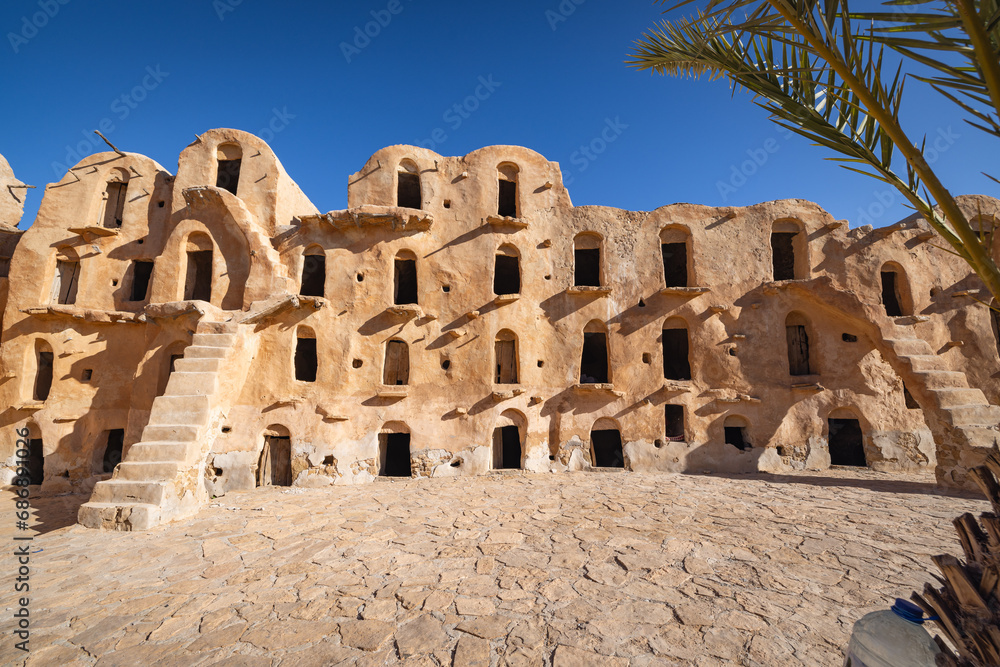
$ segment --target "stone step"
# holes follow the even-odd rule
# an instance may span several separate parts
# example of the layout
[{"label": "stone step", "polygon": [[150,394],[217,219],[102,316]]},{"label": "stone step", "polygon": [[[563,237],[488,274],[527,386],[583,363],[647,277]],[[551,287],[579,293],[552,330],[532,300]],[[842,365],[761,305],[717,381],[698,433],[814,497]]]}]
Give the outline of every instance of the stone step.
[{"label": "stone step", "polygon": [[968,382],[965,374],[958,371],[947,371],[933,370],[931,371],[923,371],[915,373],[927,389],[931,390],[947,388],[968,388]]},{"label": "stone step", "polygon": [[175,372],[184,372],[213,373],[219,371],[223,362],[223,358],[183,358],[175,361]]},{"label": "stone step", "polygon": [[198,322],[196,329],[196,333],[232,334],[238,332],[239,324],[231,322],[215,322],[202,320]]},{"label": "stone step", "polygon": [[229,348],[225,347],[191,345],[184,349],[184,359],[215,358],[221,359],[225,357]]},{"label": "stone step", "polygon": [[974,405],[970,406],[960,406],[947,409],[945,413],[949,421],[955,426],[992,426],[1000,424],[1000,407],[989,405]]},{"label": "stone step", "polygon": [[78,522],[86,528],[121,531],[137,531],[146,530],[159,524],[160,508],[156,505],[141,503],[118,504],[118,503],[89,502],[82,505],[78,512]]},{"label": "stone step", "polygon": [[949,389],[938,389],[930,392],[932,396],[941,408],[950,408],[964,406],[984,406],[988,405],[988,401],[982,391],[976,388],[953,388]]},{"label": "stone step", "polygon": [[929,344],[925,340],[914,338],[905,338],[901,339],[886,339],[886,342],[891,346],[897,355],[931,355],[933,351]]},{"label": "stone step", "polygon": [[128,451],[126,455],[126,462],[163,462],[167,461],[178,462],[186,461],[188,456],[196,447],[197,443],[175,442],[143,442],[135,443]]},{"label": "stone step", "polygon": [[207,425],[209,417],[209,398],[205,396],[165,396],[156,397],[153,403],[150,415],[149,423],[153,425],[175,425],[202,426]]},{"label": "stone step", "polygon": [[196,346],[219,347],[224,347],[228,348],[232,346],[236,338],[236,334],[210,333],[197,333],[193,335],[192,345]]},{"label": "stone step", "polygon": [[199,430],[197,426],[193,425],[157,425],[149,424],[143,431],[141,443],[165,441],[186,443],[195,441],[199,436]]},{"label": "stone step", "polygon": [[167,482],[157,481],[132,481],[112,479],[98,482],[95,487],[90,501],[100,503],[129,504],[149,504],[162,506],[167,486]]},{"label": "stone step", "polygon": [[208,396],[216,392],[218,375],[214,373],[200,373],[175,371],[170,376],[165,392],[165,396],[173,397],[182,396]]},{"label": "stone step", "polygon": [[146,482],[150,481],[159,482],[166,482],[174,480],[180,469],[180,464],[175,461],[124,461],[117,466],[114,479],[123,481]]},{"label": "stone step", "polygon": [[900,359],[905,363],[908,363],[914,372],[927,371],[946,370],[946,364],[940,357],[933,355],[900,355]]}]

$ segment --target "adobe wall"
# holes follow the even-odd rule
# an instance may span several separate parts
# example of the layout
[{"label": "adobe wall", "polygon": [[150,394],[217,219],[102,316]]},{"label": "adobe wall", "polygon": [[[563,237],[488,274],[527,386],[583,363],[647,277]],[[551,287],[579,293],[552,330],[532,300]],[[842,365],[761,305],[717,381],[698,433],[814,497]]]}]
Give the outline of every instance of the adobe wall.
[{"label": "adobe wall", "polygon": [[[829,468],[829,419],[856,418],[862,426],[867,465],[880,470],[934,468],[944,446],[952,469],[966,466],[947,433],[955,415],[914,363],[933,363],[982,402],[973,416],[987,439],[996,428],[990,404],[999,401],[997,341],[988,309],[974,300],[982,286],[961,260],[938,248],[924,220],[907,220],[886,230],[852,229],[811,202],[787,199],[743,208],[671,204],[648,213],[572,204],[557,164],[526,148],[494,145],[457,158],[410,146],[384,147],[348,178],[348,210],[319,214],[264,142],[244,132],[222,129],[204,133],[181,153],[177,176],[138,154],[103,153],[87,158],[46,189],[38,218],[16,245],[2,327],[0,445],[4,483],[14,477],[13,427],[29,426],[44,443],[44,493],[85,492],[109,476],[99,466],[107,429],[125,429],[125,452],[142,438],[155,398],[166,390],[171,357],[183,355],[201,321],[235,328],[248,348],[241,372],[222,378],[219,427],[204,443],[204,477],[209,494],[253,488],[265,434],[290,434],[294,485],[314,486],[369,482],[379,473],[379,433],[409,432],[413,474],[436,477],[483,474],[491,470],[494,429],[519,426],[524,470],[569,471],[593,467],[592,430],[619,429],[627,468],[638,470],[738,472]],[[610,375],[605,385],[580,384],[584,330],[606,332]],[[691,380],[663,378],[663,328],[687,328]],[[574,286],[574,243],[582,234],[601,250],[601,288]],[[681,239],[687,250],[688,290],[666,290],[660,241]],[[393,267],[396,257],[415,257],[418,287],[416,308],[393,304]],[[796,274],[792,280],[773,280],[771,233],[795,230]],[[496,253],[519,256],[521,289],[516,298],[498,299],[492,288]],[[409,382],[403,386],[382,386],[386,344],[394,339],[409,346]],[[54,304],[52,286],[59,258],[79,260],[80,278],[75,304]],[[801,321],[809,338],[811,373],[791,376],[785,326]],[[187,299],[190,252],[212,250],[210,298]],[[325,256],[326,276],[322,298],[297,298],[306,251]],[[319,363],[314,383],[294,379],[294,356],[298,335],[316,338]],[[882,304],[880,274],[887,264],[898,267],[906,313],[890,318]],[[495,341],[515,337],[519,383],[496,383]],[[105,233],[108,183],[127,176],[128,192],[121,228]],[[33,398],[38,345],[49,346],[55,358],[52,389],[45,401]],[[397,208],[397,178],[402,165],[420,175],[421,208]],[[242,162],[237,195],[216,186],[217,161],[237,150]],[[517,181],[516,215],[498,216],[500,172]],[[136,260],[155,262],[146,297],[130,300]],[[684,440],[664,437],[667,405],[683,407]],[[725,420],[741,424],[752,447],[745,451],[725,442]],[[998,201],[974,196],[962,200],[970,213],[996,216]],[[906,407],[903,379],[920,408]]]}]

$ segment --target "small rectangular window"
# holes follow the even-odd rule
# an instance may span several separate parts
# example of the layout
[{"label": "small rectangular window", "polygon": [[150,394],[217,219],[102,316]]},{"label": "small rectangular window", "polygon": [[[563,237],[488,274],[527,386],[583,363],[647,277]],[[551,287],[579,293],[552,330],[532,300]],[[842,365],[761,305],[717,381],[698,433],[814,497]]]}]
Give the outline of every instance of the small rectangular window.
[{"label": "small rectangular window", "polygon": [[675,441],[685,441],[684,407],[680,405],[664,405],[665,423],[665,436],[668,440]]},{"label": "small rectangular window", "polygon": [[304,382],[315,382],[317,377],[318,360],[317,353],[317,342],[315,338],[297,338],[297,342],[294,359],[295,373],[295,379]]},{"label": "small rectangular window", "polygon": [[40,401],[46,401],[49,395],[53,379],[53,373],[54,353],[47,351],[39,351],[37,354],[37,372],[33,392],[33,400]]},{"label": "small rectangular window", "polygon": [[519,258],[515,256],[497,255],[495,259],[494,293],[498,295],[515,294],[520,294],[520,283]]},{"label": "small rectangular window", "polygon": [[517,217],[517,186],[516,182],[505,180],[499,180],[499,192],[498,215],[508,217]]},{"label": "small rectangular window", "polygon": [[687,248],[685,243],[663,243],[661,246],[661,251],[666,287],[688,287],[687,257]]},{"label": "small rectangular window", "polygon": [[396,259],[394,267],[394,302],[396,305],[417,304],[417,281],[416,260],[410,259]]},{"label": "small rectangular window", "polygon": [[154,265],[154,262],[137,260],[133,262],[132,287],[130,297],[130,301],[142,301],[146,299]]},{"label": "small rectangular window", "polygon": [[216,187],[224,189],[236,195],[238,189],[241,167],[241,159],[225,160],[218,160],[218,167]]},{"label": "small rectangular window", "polygon": [[320,297],[324,296],[325,289],[326,269],[325,255],[316,254],[303,256],[303,265],[300,291],[300,295]]},{"label": "small rectangular window", "polygon": [[601,286],[600,273],[600,248],[592,248],[590,249],[575,249],[575,267],[574,286],[593,286],[597,287]]},{"label": "small rectangular window", "polygon": [[420,180],[418,174],[406,172],[398,172],[397,200],[397,206],[416,209],[422,209]]},{"label": "small rectangular window", "polygon": [[795,262],[794,239],[798,233],[782,232],[773,232],[771,236],[772,259],[773,265],[773,281],[795,280]]},{"label": "small rectangular window", "polygon": [[881,272],[882,296],[882,300],[887,316],[892,317],[899,317],[903,315],[898,292],[897,281],[897,274],[894,272]]},{"label": "small rectangular window", "polygon": [[686,329],[663,329],[662,336],[663,370],[665,379],[680,380],[691,380],[691,375],[689,356],[689,350],[688,333]]},{"label": "small rectangular window", "polygon": [[580,384],[608,383],[608,359],[606,334],[602,332],[586,332],[584,336],[584,342],[582,354]]}]

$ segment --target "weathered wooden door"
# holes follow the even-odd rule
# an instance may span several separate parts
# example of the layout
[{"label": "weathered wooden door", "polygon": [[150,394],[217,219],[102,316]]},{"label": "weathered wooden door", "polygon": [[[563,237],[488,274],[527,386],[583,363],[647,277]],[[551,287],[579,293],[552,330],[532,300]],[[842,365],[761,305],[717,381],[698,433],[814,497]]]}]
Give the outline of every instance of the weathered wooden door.
[{"label": "weathered wooden door", "polygon": [[262,450],[258,468],[257,486],[291,486],[292,480],[290,456],[290,438],[286,436],[265,436],[265,442]]},{"label": "weathered wooden door", "polygon": [[805,325],[788,325],[786,328],[786,337],[788,352],[790,375],[796,376],[801,375],[810,375],[811,371],[809,357],[809,344]]},{"label": "weathered wooden door", "polygon": [[408,346],[403,341],[393,340],[387,342],[383,379],[384,385],[404,385],[408,384],[409,367]]},{"label": "weathered wooden door", "polygon": [[516,352],[515,340],[497,340],[495,346],[496,363],[497,367],[496,376],[496,382],[500,384],[517,384],[518,380]]}]

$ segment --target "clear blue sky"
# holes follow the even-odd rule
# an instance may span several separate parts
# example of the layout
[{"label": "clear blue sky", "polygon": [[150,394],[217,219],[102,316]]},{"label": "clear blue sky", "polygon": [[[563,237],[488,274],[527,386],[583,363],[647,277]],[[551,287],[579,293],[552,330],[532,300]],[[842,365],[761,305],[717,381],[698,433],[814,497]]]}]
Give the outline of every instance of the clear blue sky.
[{"label": "clear blue sky", "polygon": [[[73,0],[6,0],[0,9],[0,63],[5,74],[4,134],[0,149],[21,179],[40,188],[29,192],[23,228],[34,219],[44,184],[59,180],[71,149],[81,156],[106,149],[91,131],[105,125],[109,139],[123,150],[146,154],[175,174],[178,155],[197,133],[216,127],[234,127],[265,136],[292,177],[322,211],[346,207],[346,180],[381,146],[420,142],[444,155],[462,155],[485,145],[518,143],[561,163],[573,202],[645,210],[676,202],[739,206],[780,198],[811,199],[852,224],[887,225],[910,214],[894,190],[821,160],[828,153],[780,130],[742,93],[733,98],[726,83],[660,77],[634,71],[623,64],[632,41],[659,18],[661,8],[650,1],[552,0],[488,3],[453,0],[366,0],[359,2],[220,0],[120,3]],[[962,123],[958,111],[916,81],[910,86],[907,120],[915,138],[925,133],[945,148],[934,164],[952,192],[1000,195],[1000,189],[979,173],[996,165],[997,142]],[[755,154],[763,165],[743,164]],[[375,37],[357,38],[366,27]],[[752,175],[733,177],[741,167]]]}]

